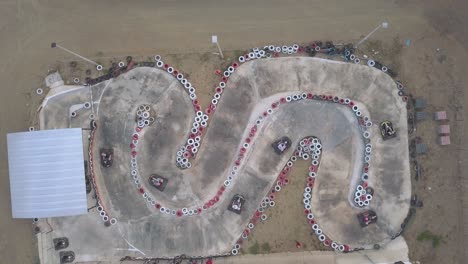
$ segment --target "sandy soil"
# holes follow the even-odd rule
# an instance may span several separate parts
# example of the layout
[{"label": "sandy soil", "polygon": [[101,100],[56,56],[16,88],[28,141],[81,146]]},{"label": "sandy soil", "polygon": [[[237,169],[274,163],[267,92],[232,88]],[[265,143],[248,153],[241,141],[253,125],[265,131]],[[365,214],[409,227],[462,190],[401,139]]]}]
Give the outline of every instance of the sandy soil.
[{"label": "sandy soil", "polygon": [[[294,252],[298,251],[323,250],[327,249],[321,243],[314,234],[311,234],[310,224],[307,223],[307,219],[303,212],[304,208],[302,202],[309,162],[298,160],[295,164],[295,166],[290,175],[290,183],[282,189],[275,199],[276,203],[275,208],[269,208],[266,212],[268,219],[264,222],[262,222],[255,227],[253,234],[249,237],[248,241],[243,243],[242,248],[242,253],[256,254],[259,253]],[[300,243],[300,247],[295,246],[298,241]],[[259,251],[255,250],[258,244]]]},{"label": "sandy soil", "polygon": [[[0,78],[2,82],[0,112],[1,181],[0,254],[3,261],[10,263],[37,263],[36,252],[30,220],[11,220],[5,133],[27,130],[40,98],[34,92],[37,87],[43,86],[43,79],[49,69],[60,68],[71,60],[68,55],[49,48],[50,42],[55,40],[93,59],[108,63],[114,57],[122,59],[129,54],[135,57],[152,54],[184,54],[166,56],[168,61],[173,63],[189,74],[205,104],[213,89],[213,71],[224,62],[206,51],[215,51],[209,43],[209,35],[219,33],[222,47],[231,51],[269,43],[303,42],[314,39],[355,40],[383,19],[387,19],[392,27],[372,37],[384,41],[383,47],[377,43],[369,48],[379,52],[384,62],[390,62],[399,69],[400,78],[414,95],[426,98],[429,104],[426,111],[447,110],[452,128],[452,146],[440,147],[435,144],[435,122],[428,120],[420,124],[416,133],[429,145],[430,154],[419,159],[424,169],[423,179],[414,184],[414,189],[424,202],[424,207],[419,209],[404,234],[411,249],[411,258],[426,263],[463,263],[463,216],[461,209],[459,182],[459,162],[461,148],[459,144],[464,134],[463,117],[468,109],[463,107],[468,100],[464,91],[467,84],[466,52],[468,48],[468,22],[463,18],[468,6],[461,0],[412,2],[404,0],[386,1],[328,1],[317,6],[311,1],[258,1],[254,4],[247,0],[234,3],[230,1],[199,1],[188,3],[161,1],[144,1],[138,6],[128,6],[124,3],[111,5],[108,1],[65,2],[55,0],[7,1],[0,2],[0,55],[3,60],[0,70]],[[299,204],[296,190],[302,189],[303,174],[296,168],[296,173],[291,184],[280,196],[268,222],[258,227],[251,241],[268,242],[272,251],[296,251],[294,240],[300,240],[305,250],[316,249],[317,242],[308,233],[302,213],[296,218],[294,211]],[[426,229],[442,237],[442,243],[434,249],[428,241],[419,241],[415,238]],[[273,232],[286,225],[292,227],[279,236],[272,236]],[[69,74],[83,79],[86,66]],[[411,39],[411,45],[395,49],[395,38],[400,45],[407,39]],[[292,213],[279,217],[287,208]]]}]

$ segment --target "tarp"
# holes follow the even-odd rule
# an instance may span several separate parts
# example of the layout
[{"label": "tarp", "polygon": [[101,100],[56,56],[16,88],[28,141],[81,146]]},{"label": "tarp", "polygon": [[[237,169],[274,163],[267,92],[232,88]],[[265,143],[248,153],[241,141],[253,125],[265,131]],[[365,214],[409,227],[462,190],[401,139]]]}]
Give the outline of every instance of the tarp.
[{"label": "tarp", "polygon": [[78,128],[62,129],[14,133],[7,134],[9,172],[12,214],[13,218],[41,218],[87,214],[87,208],[82,131],[79,127]]}]

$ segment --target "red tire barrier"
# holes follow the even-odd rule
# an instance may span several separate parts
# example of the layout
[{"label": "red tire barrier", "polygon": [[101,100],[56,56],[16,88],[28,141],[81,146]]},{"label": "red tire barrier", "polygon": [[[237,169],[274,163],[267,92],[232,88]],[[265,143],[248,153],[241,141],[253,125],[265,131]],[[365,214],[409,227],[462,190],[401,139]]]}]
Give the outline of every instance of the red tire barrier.
[{"label": "red tire barrier", "polygon": [[130,146],[131,149],[134,149],[136,147],[135,144],[131,143]]},{"label": "red tire barrier", "polygon": [[280,101],[281,105],[282,104],[286,103],[286,99],[285,98],[281,98]]},{"label": "red tire barrier", "polygon": [[137,156],[137,152],[136,151],[132,151],[131,154],[134,158],[135,157]]},{"label": "red tire barrier", "polygon": [[270,106],[274,109],[277,107],[277,103],[274,103]]},{"label": "red tire barrier", "polygon": [[169,65],[168,64],[164,64],[164,69],[168,70],[167,69],[169,68]]},{"label": "red tire barrier", "polygon": [[139,191],[142,195],[145,191],[144,188],[139,188]]},{"label": "red tire barrier", "polygon": [[256,218],[259,218],[260,217],[262,213],[261,212],[257,210],[254,215],[255,215]]},{"label": "red tire barrier", "polygon": [[275,194],[271,193],[269,196],[270,200],[274,200],[275,198]]},{"label": "red tire barrier", "polygon": [[216,76],[217,75],[221,75],[222,73],[222,71],[218,69],[216,70],[215,71]]},{"label": "red tire barrier", "polygon": [[156,209],[160,209],[161,207],[162,206],[158,203],[156,203],[155,206]]},{"label": "red tire barrier", "polygon": [[181,217],[183,214],[181,210],[178,210],[176,213],[177,218],[178,217]]},{"label": "red tire barrier", "polygon": [[311,212],[309,210],[305,209],[304,212],[305,215],[307,215]]}]

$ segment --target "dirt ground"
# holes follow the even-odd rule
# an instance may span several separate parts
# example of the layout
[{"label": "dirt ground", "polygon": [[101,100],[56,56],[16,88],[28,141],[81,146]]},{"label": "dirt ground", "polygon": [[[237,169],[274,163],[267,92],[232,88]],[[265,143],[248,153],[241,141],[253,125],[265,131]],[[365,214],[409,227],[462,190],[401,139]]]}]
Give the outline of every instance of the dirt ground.
[{"label": "dirt ground", "polygon": [[[413,184],[414,191],[424,203],[409,223],[404,235],[410,248],[410,258],[425,263],[464,263],[463,218],[461,199],[459,160],[465,159],[461,141],[465,133],[464,125],[467,108],[467,79],[468,23],[464,17],[468,4],[461,0],[445,1],[408,1],[404,0],[386,1],[329,1],[318,6],[310,1],[297,1],[292,4],[287,1],[241,1],[234,4],[228,1],[200,1],[185,4],[165,1],[143,1],[140,6],[128,6],[124,3],[109,5],[108,1],[95,2],[87,1],[78,3],[49,0],[16,1],[8,0],[0,3],[0,55],[4,61],[0,68],[0,77],[2,81],[0,111],[1,182],[0,255],[7,263],[37,263],[37,255],[30,220],[11,220],[8,173],[6,158],[6,133],[26,130],[40,98],[34,92],[37,87],[44,87],[43,79],[49,69],[59,68],[69,62],[71,57],[49,47],[51,41],[56,41],[93,59],[108,63],[114,57],[122,59],[129,54],[137,58],[158,53],[188,74],[204,104],[210,99],[214,85],[214,70],[231,60],[222,61],[212,54],[215,50],[209,43],[209,35],[219,33],[222,47],[232,51],[225,54],[229,58],[237,57],[239,50],[263,44],[302,42],[318,39],[339,41],[344,40],[355,41],[383,19],[390,21],[390,28],[372,37],[382,42],[370,42],[359,49],[364,54],[381,59],[399,72],[399,77],[413,95],[427,99],[428,120],[420,122],[414,135],[419,136],[429,147],[429,154],[418,158],[423,168],[423,178]],[[296,167],[292,182],[278,197],[276,207],[268,212],[269,218],[266,223],[258,226],[250,241],[243,247],[247,251],[257,240],[261,253],[267,241],[272,252],[320,249],[314,236],[310,236],[301,208],[298,191],[302,190],[305,171]],[[437,146],[435,130],[437,123],[431,120],[431,113],[436,110],[447,110],[452,131],[452,145],[444,147]],[[432,233],[431,240],[440,244],[416,238],[426,230]],[[84,66],[69,76],[84,78]],[[296,249],[294,239],[302,242],[302,249]],[[412,40],[409,46],[404,45],[407,39]],[[287,208],[292,213],[283,215]]]}]

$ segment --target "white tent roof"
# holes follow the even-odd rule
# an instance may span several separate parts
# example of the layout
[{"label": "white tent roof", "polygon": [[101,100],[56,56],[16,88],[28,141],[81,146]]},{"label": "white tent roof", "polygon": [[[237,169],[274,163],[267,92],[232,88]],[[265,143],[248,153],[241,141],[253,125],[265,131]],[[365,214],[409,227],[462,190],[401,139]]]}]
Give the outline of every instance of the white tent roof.
[{"label": "white tent roof", "polygon": [[62,129],[15,133],[7,134],[9,171],[10,181],[12,213],[13,218],[40,218],[86,214],[87,210],[82,131],[80,128]]}]

